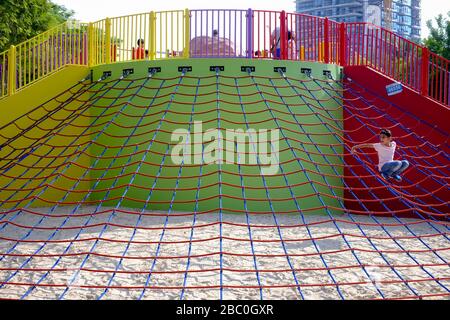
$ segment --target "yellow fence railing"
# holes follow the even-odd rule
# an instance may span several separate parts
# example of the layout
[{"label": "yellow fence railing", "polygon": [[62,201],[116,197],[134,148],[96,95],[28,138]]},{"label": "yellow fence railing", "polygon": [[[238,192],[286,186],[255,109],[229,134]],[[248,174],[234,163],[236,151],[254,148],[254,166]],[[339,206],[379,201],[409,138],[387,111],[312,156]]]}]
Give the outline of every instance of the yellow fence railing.
[{"label": "yellow fence railing", "polygon": [[0,54],[0,98],[10,95],[59,70],[67,65],[80,65],[93,66],[111,63],[145,59],[150,60],[189,57],[189,33],[190,23],[189,10],[182,10],[154,12],[104,19],[93,23],[81,23],[73,21],[68,21],[18,45]]},{"label": "yellow fence railing", "polygon": [[189,52],[188,47],[189,41],[186,41],[186,35],[189,30],[189,21],[189,13],[182,11],[168,11],[164,12],[160,12],[156,13],[156,32],[155,37],[156,47],[155,58],[157,59],[182,57]]},{"label": "yellow fence railing", "polygon": [[89,47],[88,51],[89,55],[88,64],[90,66],[98,65],[106,63],[105,57],[106,57],[105,51],[106,35],[106,20],[100,20],[100,21],[89,24],[88,29]]},{"label": "yellow fence railing", "polygon": [[144,13],[146,14],[141,14],[119,17],[111,19],[107,19],[109,28],[108,27],[109,37],[105,38],[108,40],[105,46],[110,48],[106,59],[112,62],[123,61],[127,61],[135,59],[142,59],[149,58],[151,40],[151,36],[153,33],[153,24],[154,20],[152,20],[153,13]]},{"label": "yellow fence railing", "polygon": [[134,60],[148,59],[150,60],[172,58],[187,57],[189,45],[186,34],[189,27],[189,11],[178,10],[176,11],[153,12],[105,19],[91,24],[90,32],[92,56],[92,65],[98,65],[106,63],[122,62]]},{"label": "yellow fence railing", "polygon": [[88,51],[87,49],[89,42],[87,35],[87,24],[77,23],[79,22],[68,21],[20,44],[12,47],[4,53],[0,54],[0,97],[13,94],[17,91],[27,86],[48,75],[53,73],[67,65],[88,65]]}]

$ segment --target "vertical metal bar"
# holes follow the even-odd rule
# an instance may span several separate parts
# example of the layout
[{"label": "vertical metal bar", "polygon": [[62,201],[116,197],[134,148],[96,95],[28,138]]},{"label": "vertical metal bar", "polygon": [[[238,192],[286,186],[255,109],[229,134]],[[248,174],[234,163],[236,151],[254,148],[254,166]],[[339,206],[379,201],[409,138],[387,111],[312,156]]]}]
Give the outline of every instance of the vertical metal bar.
[{"label": "vertical metal bar", "polygon": [[[233,10],[234,11],[229,10],[231,11],[228,11],[228,19],[230,27],[229,32],[229,38],[231,42],[232,36],[232,28],[231,30],[232,22],[232,12],[233,12],[235,17],[236,17],[237,11]],[[231,56],[232,54],[232,47],[230,44],[228,47],[228,52],[229,50],[228,56]],[[234,30],[236,33],[237,26],[237,22],[235,18],[234,20]],[[237,48],[235,48],[235,56],[237,53]],[[236,45],[236,41],[234,41],[235,46]],[[241,29],[240,28],[242,34],[242,27]],[[225,21],[224,19],[224,23],[225,25]]]},{"label": "vertical metal bar", "polygon": [[[211,20],[212,20],[211,24],[214,30],[214,19],[215,11],[213,10],[210,11],[207,11],[209,15],[209,12],[211,12]],[[215,43],[215,38],[213,34],[212,35],[212,50],[211,54],[214,55]],[[220,25],[218,22],[218,26],[217,33],[220,34]],[[212,29],[211,32],[213,32]]]},{"label": "vertical metal bar", "polygon": [[126,37],[126,18],[122,17],[124,18],[121,18],[121,29],[120,34],[121,32],[121,38],[123,42],[123,47],[122,51],[123,59],[122,61],[125,61],[130,60],[130,53],[128,44],[128,40]]},{"label": "vertical metal bar", "polygon": [[380,50],[379,49],[380,45],[380,41],[378,39],[378,29],[379,28],[375,29],[374,44],[373,42],[374,50],[374,61],[372,65],[373,68],[378,69],[379,61],[379,54]]},{"label": "vertical metal bar", "polygon": [[184,58],[189,58],[190,56],[190,49],[191,29],[191,24],[190,13],[189,9],[186,8],[184,12],[184,43],[185,41],[183,54]]},{"label": "vertical metal bar", "polygon": [[12,45],[10,48],[9,52],[8,61],[8,95],[10,96],[16,93],[16,47]]},{"label": "vertical metal bar", "polygon": [[[72,34],[69,32],[67,33],[69,38],[70,44],[70,64],[74,64],[74,54],[75,56],[74,47],[74,43],[73,34]],[[46,52],[46,56],[48,57],[48,55]],[[45,42],[48,43],[48,41]],[[47,60],[48,62],[48,59]]]},{"label": "vertical metal bar", "polygon": [[429,64],[430,69],[429,76],[431,75],[432,77],[434,74],[434,80],[433,77],[429,78],[429,80],[431,87],[428,94],[432,97],[435,97],[435,83],[437,76],[436,78],[435,65],[435,60],[433,55],[431,54],[429,55],[430,59]]},{"label": "vertical metal bar", "polygon": [[[231,36],[226,36],[227,31],[226,28],[226,10],[222,10],[223,20],[223,38],[226,39],[230,40],[231,38]],[[228,54],[229,57],[231,54],[230,47],[231,47],[227,42],[227,46],[224,48],[227,48],[229,53]],[[231,21],[229,21],[229,27],[231,30]],[[226,52],[224,49],[224,53],[226,56]],[[232,10],[228,11],[231,12],[231,11]],[[229,34],[229,31],[228,32]]]},{"label": "vertical metal bar", "polygon": [[0,97],[2,97],[6,94],[5,89],[6,84],[5,77],[5,69],[7,68],[5,64],[5,61],[7,53],[3,53],[5,54],[0,55],[0,59],[2,59],[1,64],[2,68],[0,70]]},{"label": "vertical metal bar", "polygon": [[[163,18],[163,13],[159,13],[159,31],[160,36],[159,47],[159,53],[158,58],[162,58],[163,46],[163,22],[162,24]],[[158,52],[158,47],[157,50]]]},{"label": "vertical metal bar", "polygon": [[[126,46],[129,48],[134,48],[135,45],[132,33],[133,33],[132,27],[131,23],[132,24],[130,17],[126,17],[126,26],[125,37],[126,35],[128,45]],[[138,56],[138,50],[135,50],[135,58],[139,57]]]},{"label": "vertical metal bar", "polygon": [[29,41],[28,41],[23,44],[22,56],[23,62],[23,81],[24,85],[29,83],[28,78],[29,61],[28,57],[29,51]]},{"label": "vertical metal bar", "polygon": [[388,52],[386,57],[387,61],[387,75],[391,76],[392,77],[392,63],[391,59],[392,55],[392,35],[389,31],[387,34],[387,37],[388,35],[386,43]]},{"label": "vertical metal bar", "polygon": [[286,20],[286,12],[283,10],[280,15],[280,41],[281,53],[280,55],[282,60],[286,60],[287,58],[287,39]]},{"label": "vertical metal bar", "polygon": [[[260,52],[266,50],[267,50],[266,45],[267,44],[266,33],[266,32],[263,26],[263,28],[262,32],[263,36],[263,44],[261,48],[261,23],[260,21],[261,19],[261,15],[262,13],[263,21],[263,25],[264,27],[267,14],[264,11],[263,13],[259,12],[257,14],[257,20],[256,24],[257,32],[257,51]],[[270,12],[269,14],[269,40],[270,38],[271,29],[271,25]],[[253,31],[255,27],[255,20],[253,19],[252,26]],[[272,44],[269,44],[269,48],[270,46]]]},{"label": "vertical metal bar", "polygon": [[42,70],[42,47],[41,36],[38,36],[37,41],[37,72],[36,79],[40,78]]},{"label": "vertical metal bar", "polygon": [[170,47],[170,51],[169,51],[171,54],[173,58],[174,56],[173,57],[174,52],[174,48],[173,44],[174,34],[178,35],[178,33],[174,33],[174,26],[173,11],[171,11],[170,14],[170,24],[171,32]]},{"label": "vertical metal bar", "polygon": [[[139,17],[139,33],[141,37],[145,40],[145,42],[146,44],[149,40],[145,33],[147,31],[142,31],[147,29],[144,29],[144,27],[143,18],[144,14],[140,14]],[[148,54],[147,56],[144,48],[144,54],[143,59],[148,59]]]},{"label": "vertical metal bar", "polygon": [[57,29],[50,33],[49,40],[49,72],[52,72],[54,69],[54,40],[55,32],[58,32]]},{"label": "vertical metal bar", "polygon": [[[206,13],[206,35],[209,36],[209,31],[208,27],[209,23],[209,11],[204,12]],[[208,55],[209,51],[208,53],[207,39],[205,39],[205,45],[206,55]]]},{"label": "vertical metal bar", "polygon": [[319,61],[323,62],[322,47],[322,39],[320,36],[319,26],[317,17],[312,17],[311,19],[313,26],[313,35],[311,35],[314,40],[317,56]]},{"label": "vertical metal bar", "polygon": [[89,22],[88,29],[88,66],[91,67],[94,65],[94,31],[93,24]]},{"label": "vertical metal bar", "polygon": [[[288,59],[291,60],[295,60],[296,54],[294,51],[294,46],[291,44],[295,41],[292,38],[292,37],[294,34],[295,33],[292,28],[292,14],[289,14],[288,17],[288,26],[290,26],[291,27],[287,29],[291,32],[291,38],[292,39],[288,39]],[[289,42],[291,43],[289,46]]]},{"label": "vertical metal bar", "polygon": [[22,49],[23,45],[20,45],[18,48],[18,88],[19,88],[23,85],[22,82]]},{"label": "vertical metal bar", "polygon": [[443,99],[443,103],[446,104],[448,104],[448,96],[449,92],[446,89],[448,88],[449,72],[449,63],[445,61],[444,66],[445,66],[443,70],[444,70],[444,81],[442,89],[444,93]]},{"label": "vertical metal bar", "polygon": [[358,65],[359,63],[359,36],[358,32],[359,32],[358,24],[354,24],[353,26],[352,24],[353,39],[352,47],[353,47],[355,53],[353,59],[353,65]]},{"label": "vertical metal bar", "polygon": [[346,49],[347,45],[346,32],[346,24],[344,23],[340,23],[340,65],[344,67],[345,65],[346,67]]},{"label": "vertical metal bar", "polygon": [[200,11],[200,34],[201,38],[200,49],[200,56],[203,56],[203,41],[204,43],[203,36],[203,11]]},{"label": "vertical metal bar", "polygon": [[36,61],[36,44],[35,40],[33,40],[29,42],[33,44],[32,51],[32,63],[31,67],[32,69],[32,77],[31,81],[33,81],[35,79],[36,69],[36,65],[35,67]]},{"label": "vertical metal bar", "polygon": [[106,54],[106,59],[105,63],[108,64],[112,63],[111,62],[111,20],[110,18],[106,18],[105,25],[105,34],[106,40],[104,45],[104,49]]},{"label": "vertical metal bar", "polygon": [[326,17],[324,20],[323,30],[324,34],[324,61],[325,63],[329,63],[330,62],[329,49],[330,51],[329,34],[329,19]]},{"label": "vertical metal bar", "polygon": [[438,62],[438,58],[435,54],[431,55],[432,59],[432,70],[431,74],[435,76],[434,82],[435,82],[433,98],[438,99],[439,87],[439,73],[440,71]]},{"label": "vertical metal bar", "polygon": [[[74,39],[74,64],[79,64],[79,47],[78,34],[76,28],[75,30],[75,26],[73,26],[72,36]],[[52,65],[51,69],[53,69],[53,62],[54,64],[53,53],[54,48],[53,43],[54,35],[52,35],[51,40],[51,67]]]},{"label": "vertical metal bar", "polygon": [[251,8],[249,8],[246,15],[247,29],[246,35],[247,39],[247,57],[248,59],[252,59],[253,55],[253,32],[252,28],[253,24],[253,12]]},{"label": "vertical metal bar", "polygon": [[360,60],[362,55],[361,50],[361,31],[360,24],[355,25],[357,26],[356,31],[357,29],[356,37],[357,35],[357,44],[356,42],[357,50],[357,54],[358,52],[356,59],[356,64],[359,65],[360,65]]},{"label": "vertical metal bar", "polygon": [[44,76],[48,74],[49,70],[49,38],[48,36],[49,32],[42,34],[43,40],[43,64],[42,76]]},{"label": "vertical metal bar", "polygon": [[169,42],[168,25],[168,13],[166,12],[164,13],[165,27],[164,33],[165,35],[165,46],[166,58],[169,58],[169,54],[168,56],[169,50]]},{"label": "vertical metal bar", "polygon": [[26,82],[30,83],[31,82],[32,68],[32,52],[31,41],[29,41],[28,44],[28,75],[27,77],[28,81]]},{"label": "vertical metal bar", "polygon": [[[198,52],[197,49],[198,42],[196,38],[197,38],[198,30],[198,11],[194,11],[195,13],[194,25],[195,27],[195,33],[193,38],[196,40],[194,43],[195,46],[193,50],[196,56]],[[192,26],[192,23],[191,24]],[[200,27],[201,29],[201,26]]]},{"label": "vertical metal bar", "polygon": [[429,53],[427,48],[423,46],[422,51],[422,60],[421,81],[421,94],[427,96],[428,94],[428,89],[429,69]]},{"label": "vertical metal bar", "polygon": [[406,82],[406,78],[405,61],[407,57],[407,51],[405,51],[406,47],[408,43],[406,41],[402,41],[403,44],[401,49],[402,55],[401,72],[401,78],[403,83],[405,83]]}]

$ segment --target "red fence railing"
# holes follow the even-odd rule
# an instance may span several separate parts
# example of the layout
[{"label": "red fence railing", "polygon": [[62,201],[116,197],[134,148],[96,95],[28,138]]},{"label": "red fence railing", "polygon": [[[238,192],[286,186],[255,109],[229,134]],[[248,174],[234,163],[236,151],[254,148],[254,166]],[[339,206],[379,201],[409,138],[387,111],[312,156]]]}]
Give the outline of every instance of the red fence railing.
[{"label": "red fence railing", "polygon": [[389,31],[366,23],[350,23],[346,25],[346,33],[348,49],[346,52],[346,64],[351,66],[354,65],[367,65],[400,82],[413,88],[419,88],[421,83],[420,78],[420,66],[422,53],[422,49],[416,44],[404,39]]},{"label": "red fence railing", "polygon": [[450,105],[450,61],[429,51],[427,48],[402,37],[384,28],[367,23],[340,23],[324,18],[295,13],[257,10],[250,10],[247,16],[252,18],[251,24],[252,28],[247,29],[252,33],[247,35],[251,42],[252,58],[262,59],[267,58],[286,60],[317,61],[348,66],[364,65],[372,68],[390,77],[408,87],[445,105]]},{"label": "red fence railing", "polygon": [[450,61],[445,59],[444,58],[433,53],[429,53],[429,61],[428,80],[424,83],[429,83],[428,91],[428,95],[434,99],[450,106],[450,72],[449,74],[450,66]]},{"label": "red fence railing", "polygon": [[368,66],[400,82],[407,87],[420,92],[424,95],[446,105],[450,104],[449,98],[450,66],[449,61],[442,57],[429,52],[427,48],[401,37],[390,31],[383,28],[366,23],[346,23],[343,31],[344,41],[346,45],[345,56],[345,62],[340,64],[344,66],[364,65]]}]

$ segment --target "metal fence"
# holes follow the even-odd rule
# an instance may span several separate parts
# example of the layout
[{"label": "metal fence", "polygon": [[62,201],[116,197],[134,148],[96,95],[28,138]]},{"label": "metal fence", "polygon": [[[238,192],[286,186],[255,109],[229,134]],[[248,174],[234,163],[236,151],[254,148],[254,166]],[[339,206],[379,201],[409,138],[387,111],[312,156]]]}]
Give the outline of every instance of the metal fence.
[{"label": "metal fence", "polygon": [[216,57],[225,58],[248,57],[248,47],[247,38],[248,40],[249,27],[246,10],[190,10],[190,57],[195,58]]},{"label": "metal fence", "polygon": [[430,52],[424,47],[401,37],[386,29],[366,23],[338,23],[329,19],[302,14],[259,10],[211,10],[186,10],[181,10],[145,13],[106,19],[87,24],[69,21],[0,54],[0,97],[12,94],[21,89],[67,65],[84,65],[93,66],[125,61],[190,58],[228,58],[273,59],[303,61],[315,61],[350,66],[361,65],[368,66],[441,103],[449,105],[450,67],[449,61]]},{"label": "metal fence", "polygon": [[87,25],[73,22],[67,22],[18,45],[9,52],[9,58],[15,68],[15,72],[11,76],[16,78],[14,82],[15,86],[11,86],[12,91],[19,90],[52,73],[67,65],[87,65],[88,53],[87,49],[88,43],[88,38],[86,33]]}]

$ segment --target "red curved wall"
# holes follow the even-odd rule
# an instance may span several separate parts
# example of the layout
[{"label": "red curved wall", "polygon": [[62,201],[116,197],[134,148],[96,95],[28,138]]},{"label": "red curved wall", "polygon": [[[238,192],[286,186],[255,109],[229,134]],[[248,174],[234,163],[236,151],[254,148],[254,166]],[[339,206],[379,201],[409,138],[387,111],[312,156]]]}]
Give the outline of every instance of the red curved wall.
[{"label": "red curved wall", "polygon": [[449,135],[450,111],[448,107],[439,104],[405,87],[402,93],[391,97],[387,96],[386,85],[391,84],[392,80],[368,67],[345,67],[344,115],[344,128],[349,146],[355,143],[378,142],[378,133],[381,128],[390,128],[399,147],[395,159],[406,159],[412,164],[404,175],[404,181],[400,183],[395,182],[385,183],[379,180],[376,167],[377,161],[376,153],[370,149],[366,150],[368,155],[361,154],[354,156],[347,152],[344,158],[347,165],[345,169],[345,180],[347,187],[345,192],[346,208],[352,213],[371,213],[383,215],[392,215],[413,217],[444,218],[450,211],[449,206],[450,194],[448,186],[449,174],[448,143]]}]

